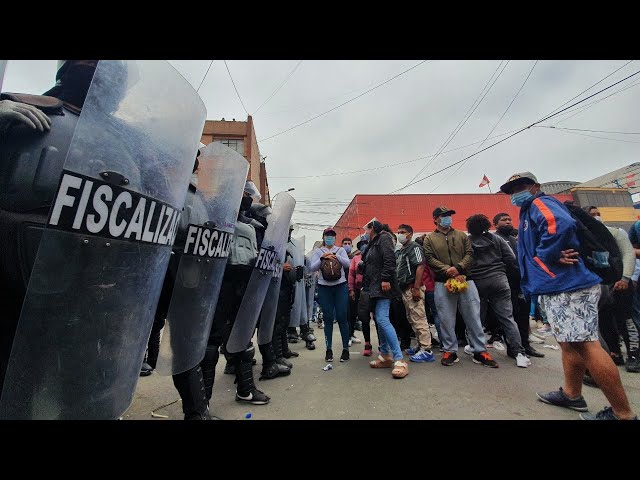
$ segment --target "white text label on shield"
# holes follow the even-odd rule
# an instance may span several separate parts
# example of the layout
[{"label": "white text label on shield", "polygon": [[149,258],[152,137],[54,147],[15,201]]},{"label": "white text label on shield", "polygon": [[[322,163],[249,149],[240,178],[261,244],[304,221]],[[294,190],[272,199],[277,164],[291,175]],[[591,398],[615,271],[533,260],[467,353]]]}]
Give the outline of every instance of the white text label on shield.
[{"label": "white text label on shield", "polygon": [[49,218],[48,225],[52,228],[115,239],[170,246],[174,243],[180,214],[175,207],[160,201],[100,180],[64,170]]},{"label": "white text label on shield", "polygon": [[189,255],[198,256],[208,258],[228,258],[233,234],[199,225],[189,224],[183,253]]},{"label": "white text label on shield", "polygon": [[274,272],[279,263],[279,259],[276,251],[264,247],[261,248],[256,261],[255,268],[266,271],[270,271]]}]

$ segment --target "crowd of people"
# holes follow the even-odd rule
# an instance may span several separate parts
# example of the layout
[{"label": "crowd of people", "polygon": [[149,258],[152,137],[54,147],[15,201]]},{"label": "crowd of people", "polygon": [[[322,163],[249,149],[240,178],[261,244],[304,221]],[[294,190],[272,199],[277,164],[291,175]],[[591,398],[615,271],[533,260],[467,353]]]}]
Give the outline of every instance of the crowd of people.
[{"label": "crowd of people", "polygon": [[[640,288],[636,288],[640,269],[640,221],[628,232],[604,226],[597,206],[577,207],[544,194],[531,171],[514,175],[500,188],[520,210],[518,230],[513,228],[511,215],[500,211],[491,219],[479,213],[466,219],[464,229],[454,227],[455,210],[441,205],[432,211],[434,231],[418,236],[410,224],[400,224],[394,229],[378,220],[371,221],[356,242],[344,237],[338,245],[335,228],[324,229],[321,245],[303,258],[297,253],[304,248],[292,235],[295,225],[290,221],[295,201],[284,191],[271,207],[262,203],[259,191],[251,181],[246,181],[239,204],[231,205],[233,230],[228,232],[209,218],[176,217],[170,231],[174,231],[173,257],[158,247],[147,271],[133,263],[104,262],[104,270],[114,265],[114,282],[80,287],[100,287],[96,302],[104,301],[105,292],[125,276],[142,278],[150,290],[144,298],[135,291],[128,305],[138,306],[149,321],[135,318],[131,325],[142,325],[136,337],[120,328],[132,314],[117,303],[109,318],[118,356],[101,357],[103,334],[96,326],[99,348],[82,352],[73,348],[80,339],[67,331],[65,354],[74,359],[56,373],[81,366],[105,379],[109,372],[117,374],[132,366],[143,377],[157,370],[163,329],[170,331],[170,374],[180,396],[185,419],[209,420],[219,354],[226,358],[225,373],[235,375],[235,401],[258,405],[268,404],[271,398],[256,386],[253,373],[256,342],[263,361],[259,379],[265,381],[292,374],[296,353],[288,345],[301,337],[309,351],[315,349],[316,336],[309,323],[313,319],[325,338],[325,362],[334,362],[333,331],[336,322],[340,333],[340,363],[349,362],[351,345],[361,343],[355,330],[363,331],[363,356],[377,356],[369,362],[370,368],[389,369],[393,378],[407,378],[412,364],[439,362],[449,368],[460,362],[459,349],[476,365],[499,368],[489,349],[504,350],[520,369],[545,355],[531,345],[551,333],[561,347],[565,383],[557,390],[536,394],[541,402],[582,412],[581,418],[602,420],[637,419],[628,402],[616,365],[626,364],[627,371],[639,373]],[[51,203],[62,197],[60,209],[72,206],[76,198],[56,192],[59,172],[55,172],[49,193],[34,206],[19,207],[26,196],[11,197],[24,175],[15,160],[47,131],[60,131],[60,117],[77,120],[99,61],[68,61],[60,66],[56,86],[44,96],[12,96],[0,100],[0,133],[5,141],[1,152],[7,167],[0,172],[0,184],[8,188],[0,198],[0,227],[9,233],[1,236],[0,277],[3,316],[0,350],[0,388],[8,376],[1,412],[10,412],[13,395],[22,395],[19,372],[24,366],[18,348],[30,317],[21,311],[32,305],[32,298],[56,282],[28,285],[32,268],[49,268],[50,279],[62,270],[66,259],[36,258],[40,240],[54,244],[52,237],[34,237],[28,228],[46,225]],[[182,294],[192,306],[202,301],[202,322],[193,321],[194,337],[181,346],[188,350],[197,343],[203,348],[196,361],[189,361],[192,352],[181,353],[178,323],[184,320],[170,318]],[[59,394],[67,403],[54,412],[38,395],[47,390],[35,383],[25,409],[44,404],[43,418],[75,418],[88,414],[74,404],[73,388]],[[198,187],[199,157],[207,149],[201,144],[192,169],[193,157],[182,159],[184,173],[192,172],[184,210],[195,213],[208,199]],[[129,179],[110,170],[92,172],[92,183],[113,176],[121,183],[117,188],[104,184],[104,191],[120,193],[121,205],[132,206]],[[93,223],[69,244],[68,258],[91,262],[101,255],[77,254],[78,245],[105,248],[112,244],[93,245]],[[584,384],[600,388],[612,406],[590,414],[581,390]],[[219,278],[210,300],[189,297],[201,280]],[[74,289],[61,284],[66,296],[57,305],[63,329],[73,325],[64,316],[73,302]],[[110,402],[110,383],[82,384],[88,389],[87,404],[101,396]],[[138,252],[163,237],[160,230],[148,232],[153,213],[151,208],[142,239],[147,242]],[[115,232],[124,222],[116,207],[108,225]],[[191,242],[209,241],[192,257],[185,257]],[[24,139],[16,146],[6,139],[16,138],[16,126],[22,127]],[[91,412],[92,419],[109,417],[109,412]],[[60,148],[70,148],[72,127]],[[80,200],[86,208],[90,187],[86,187]],[[377,349],[373,348],[372,322],[377,335]],[[67,217],[75,224],[82,220],[79,214]],[[108,328],[107,316],[95,325]],[[100,202],[93,201],[95,212],[100,213]],[[626,348],[626,362],[621,349],[621,337]],[[158,200],[163,213],[171,208]],[[139,358],[132,345],[141,345]],[[124,402],[133,392],[123,391]],[[179,359],[188,367],[178,369]],[[74,384],[66,377],[59,382]]]}]

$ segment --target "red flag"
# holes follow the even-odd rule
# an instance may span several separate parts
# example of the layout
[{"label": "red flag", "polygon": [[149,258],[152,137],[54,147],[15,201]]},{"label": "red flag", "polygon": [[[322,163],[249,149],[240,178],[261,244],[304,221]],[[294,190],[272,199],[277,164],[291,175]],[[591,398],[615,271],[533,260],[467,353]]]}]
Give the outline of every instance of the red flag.
[{"label": "red flag", "polygon": [[482,182],[479,185],[479,187],[483,187],[488,185],[490,182],[490,181],[486,175],[484,175],[483,178]]}]

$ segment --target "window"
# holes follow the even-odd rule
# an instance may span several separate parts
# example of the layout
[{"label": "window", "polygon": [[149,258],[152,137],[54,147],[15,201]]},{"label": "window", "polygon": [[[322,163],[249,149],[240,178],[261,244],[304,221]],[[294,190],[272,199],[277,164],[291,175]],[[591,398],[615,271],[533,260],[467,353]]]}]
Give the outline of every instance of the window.
[{"label": "window", "polygon": [[220,142],[224,145],[225,145],[239,153],[239,154],[244,155],[244,140],[242,139],[217,139],[213,141],[217,141]]}]

